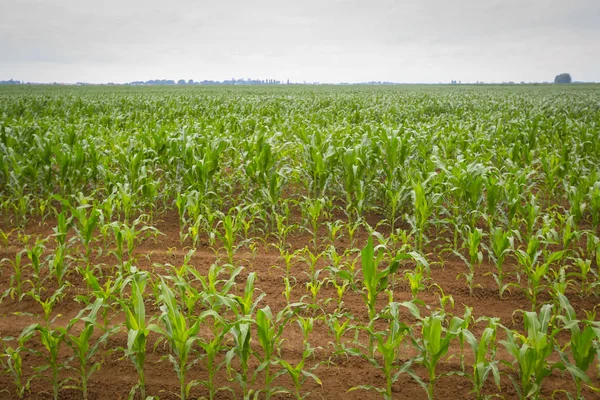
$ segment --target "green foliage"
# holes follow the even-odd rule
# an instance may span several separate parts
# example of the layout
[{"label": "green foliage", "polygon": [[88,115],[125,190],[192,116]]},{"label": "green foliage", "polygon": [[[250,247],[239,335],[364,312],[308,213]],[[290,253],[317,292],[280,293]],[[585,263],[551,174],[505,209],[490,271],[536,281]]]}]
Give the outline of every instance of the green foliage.
[{"label": "green foliage", "polygon": [[516,371],[518,380],[510,378],[520,399],[531,398],[538,399],[539,397],[543,380],[550,375],[553,369],[563,367],[549,359],[555,345],[555,336],[560,331],[552,326],[552,305],[547,304],[542,306],[539,314],[535,312],[526,312],[524,316],[525,335],[505,328],[507,339],[501,342],[513,358],[513,362],[509,363]]},{"label": "green foliage", "polygon": [[146,310],[143,296],[148,278],[146,274],[137,273],[131,281],[131,295],[130,299],[121,301],[121,306],[125,313],[125,326],[127,330],[127,347],[124,351],[125,355],[130,359],[134,366],[138,375],[138,384],[132,388],[132,394],[139,388],[142,400],[146,398],[145,374],[146,347],[148,338],[151,330],[159,329],[153,324],[148,324],[146,317]]},{"label": "green foliage", "polygon": [[[192,388],[201,384],[210,400],[224,393],[260,398],[309,396],[306,384],[322,384],[315,369],[342,362],[350,355],[378,370],[382,380],[351,382],[352,389],[371,389],[390,399],[403,372],[410,375],[432,397],[446,360],[457,356],[461,364],[449,362],[442,372],[469,377],[476,398],[484,398],[511,376],[521,398],[539,398],[543,382],[555,368],[573,377],[573,385],[553,392],[577,398],[598,389],[592,371],[599,350],[598,325],[593,311],[577,316],[574,309],[594,304],[600,273],[600,179],[598,92],[593,86],[452,86],[291,87],[275,88],[0,87],[0,237],[5,327],[0,364],[12,382],[6,396],[28,397],[31,383],[41,377],[49,379],[55,399],[67,387],[80,389],[84,398],[95,396],[88,384],[117,342],[126,343],[120,363],[131,361],[138,376],[129,396],[146,399],[147,340],[159,339],[154,351],[172,361],[182,399],[193,397]],[[436,277],[456,267],[454,254],[466,264],[465,281],[450,289],[455,297],[468,286],[478,314],[488,312],[473,290],[486,273],[494,276],[500,296],[517,303],[524,295],[533,312],[524,313],[525,332],[512,328],[498,334],[499,321],[489,317],[473,322],[469,307],[462,317],[453,316],[454,299],[444,294]],[[511,375],[499,375],[498,337],[510,356]],[[253,270],[257,253],[261,268],[265,262],[281,271],[281,277]],[[324,334],[331,346],[312,348],[314,335]],[[271,301],[282,292],[286,306],[276,311]],[[36,322],[15,338],[8,335],[23,324]],[[178,223],[179,242],[172,243],[172,222]],[[365,308],[355,308],[355,296],[363,296]],[[554,311],[538,302],[554,299]],[[32,304],[39,319],[24,312]]]}]

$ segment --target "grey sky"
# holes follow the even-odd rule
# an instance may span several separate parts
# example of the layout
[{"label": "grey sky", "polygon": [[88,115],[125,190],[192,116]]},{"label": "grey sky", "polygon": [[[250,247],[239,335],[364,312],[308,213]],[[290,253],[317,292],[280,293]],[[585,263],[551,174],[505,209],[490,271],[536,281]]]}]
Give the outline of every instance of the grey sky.
[{"label": "grey sky", "polygon": [[348,82],[378,80],[405,82],[490,81],[548,81],[561,72],[570,72],[575,80],[600,81],[600,0],[421,0],[336,0],[187,1],[71,0],[0,0],[0,80],[12,78],[29,81],[92,82],[119,82],[154,79],[190,79],[269,78],[295,81]]}]

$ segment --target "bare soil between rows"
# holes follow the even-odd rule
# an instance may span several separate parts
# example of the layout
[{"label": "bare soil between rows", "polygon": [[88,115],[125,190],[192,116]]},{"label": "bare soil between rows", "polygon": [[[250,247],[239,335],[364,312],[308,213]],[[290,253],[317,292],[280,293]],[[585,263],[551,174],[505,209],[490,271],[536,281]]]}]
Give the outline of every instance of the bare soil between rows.
[{"label": "bare soil between rows", "polygon": [[[495,280],[487,274],[495,268],[486,261],[476,273],[476,286],[472,295],[460,274],[467,268],[457,256],[437,254],[433,248],[428,250],[433,280],[439,287],[430,287],[418,297],[433,309],[439,307],[440,289],[455,300],[454,308],[448,310],[459,316],[463,314],[465,306],[473,307],[473,317],[496,317],[510,329],[522,329],[523,318],[516,310],[530,310],[530,303],[521,292],[513,289],[500,298]],[[309,399],[375,399],[382,397],[374,391],[348,390],[357,385],[385,386],[385,377],[366,361],[356,357],[332,357],[332,335],[325,323],[318,321],[310,337],[310,345],[317,348],[309,365],[318,367],[313,371],[323,382],[319,386],[309,379],[304,387]],[[245,269],[236,279],[238,290],[243,290],[248,273],[257,272],[256,291],[265,294],[259,306],[269,305],[275,313],[286,306],[281,268],[283,263],[277,250],[268,245],[270,238],[253,253],[243,247],[236,256],[236,263]],[[144,240],[135,250],[135,265],[156,275],[162,274],[159,265],[171,264],[176,266],[182,263],[188,247],[179,242],[179,227],[176,214],[169,213],[155,222],[155,226],[165,235]],[[133,364],[119,351],[105,353],[101,368],[92,377],[89,384],[90,398],[98,400],[126,399],[137,378]],[[162,344],[154,348],[155,336],[150,339],[146,369],[147,393],[165,399],[177,399],[179,390],[178,381],[172,365],[166,358],[169,349]],[[0,305],[0,337],[18,336],[23,329],[34,322],[41,322],[43,313],[40,305],[28,296],[19,301],[6,296]],[[456,373],[461,370],[458,344],[454,343],[449,357],[442,360],[439,372],[444,374],[436,384],[435,397],[439,399],[473,398],[469,378]],[[86,285],[74,270],[67,279],[71,284],[65,297],[54,310],[55,324],[65,324],[84,307],[74,299],[76,295],[87,293]],[[562,390],[575,393],[569,373],[556,371],[543,382],[543,398],[567,399]],[[284,333],[285,340],[280,354],[292,364],[300,360],[302,352],[302,333],[296,324],[289,324]],[[393,386],[394,397],[400,399],[425,399],[426,393],[410,376],[403,374]],[[217,259],[215,252],[204,244],[193,254],[190,264],[204,275]],[[292,291],[292,301],[299,301],[308,293],[305,287],[308,278],[303,272],[308,268],[305,262],[297,260],[291,271],[296,278],[296,285]],[[349,291],[344,296],[343,309],[366,322],[367,310],[360,294]],[[597,297],[583,297],[572,288],[568,297],[580,317],[598,305]],[[36,378],[31,381],[31,392],[24,397],[32,399],[51,399],[52,388],[46,380]],[[52,220],[40,227],[39,221],[31,221],[25,230],[33,243],[35,236],[46,237],[52,234]],[[9,375],[0,373],[0,399],[15,399],[14,386]],[[319,294],[319,301],[325,311],[332,312],[336,307],[335,300],[326,304],[326,299],[336,298],[335,288],[325,285]],[[24,245],[12,236],[7,246],[0,247],[0,258],[13,259]],[[117,260],[105,250],[101,256],[94,255],[93,263],[101,266],[107,277]],[[407,301],[411,299],[410,288],[399,278],[394,286],[394,301]],[[32,377],[33,369],[44,361],[32,354],[25,354],[23,362],[26,378]],[[517,397],[508,375],[503,375],[500,395],[508,400]],[[122,331],[109,338],[106,348],[126,347],[127,335]],[[304,234],[294,234],[289,241],[295,249],[310,245],[311,236]],[[217,386],[230,387],[240,395],[237,385],[229,380],[223,367],[217,375]],[[5,263],[0,276],[0,291],[4,292],[10,285],[11,267]],[[200,363],[190,369],[188,380],[206,378],[206,373]],[[82,399],[81,391],[66,387],[60,394],[60,399]],[[191,391],[191,398],[201,398],[209,395],[203,386],[196,386]],[[150,294],[145,306],[149,315],[159,313]],[[276,379],[276,384],[292,388],[291,381],[285,374]],[[355,247],[362,248],[368,234],[360,232],[356,239]],[[595,386],[600,386],[596,364],[589,369]],[[115,312],[111,324],[123,323],[124,315]],[[218,392],[218,399],[234,398],[233,394],[225,390]],[[511,359],[500,344],[497,356],[502,359]],[[484,323],[471,326],[477,336],[485,327]],[[402,317],[412,324],[415,319],[404,309]],[[347,239],[343,238],[335,245],[341,249],[349,245]],[[426,373],[422,368],[414,367],[416,373],[425,380]],[[406,360],[414,353],[407,340]],[[488,389],[490,394],[499,392],[489,380]],[[382,308],[387,300],[382,293],[377,307]],[[541,294],[540,304],[550,300],[549,294]],[[598,398],[596,394],[586,390],[586,398]],[[57,287],[50,283],[46,289],[49,294]],[[63,358],[68,356],[70,350],[63,345]],[[468,368],[471,352],[467,349],[465,353]],[[32,339],[37,349],[41,349],[38,339]],[[511,370],[503,365],[502,371],[509,375]],[[279,394],[275,398],[292,398],[286,394]],[[254,387],[260,388],[260,373]],[[251,371],[259,364],[253,360]],[[75,376],[75,371],[68,371],[69,376]],[[327,261],[322,260],[320,265],[325,266]],[[50,240],[47,251],[51,250]]]}]

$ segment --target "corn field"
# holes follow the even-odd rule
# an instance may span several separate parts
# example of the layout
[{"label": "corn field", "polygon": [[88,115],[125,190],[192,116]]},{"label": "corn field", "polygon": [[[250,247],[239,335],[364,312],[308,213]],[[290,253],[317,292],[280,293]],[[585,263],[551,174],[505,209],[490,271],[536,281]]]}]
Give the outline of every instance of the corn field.
[{"label": "corn field", "polygon": [[0,399],[6,399],[430,399],[592,399],[600,397],[600,320],[597,315],[600,290],[600,89],[595,85],[535,86],[368,86],[182,87],[72,87],[23,85],[0,88]]}]

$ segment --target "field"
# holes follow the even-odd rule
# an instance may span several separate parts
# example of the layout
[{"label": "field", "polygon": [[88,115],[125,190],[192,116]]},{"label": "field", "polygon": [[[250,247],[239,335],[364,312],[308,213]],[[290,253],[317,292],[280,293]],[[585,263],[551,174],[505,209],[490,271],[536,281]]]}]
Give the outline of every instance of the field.
[{"label": "field", "polygon": [[459,86],[329,87],[289,86],[265,87],[0,87],[0,399],[212,399],[253,398],[444,399],[448,398],[563,399],[598,398],[600,385],[600,324],[597,312],[600,284],[600,87],[591,85],[539,86]]}]

